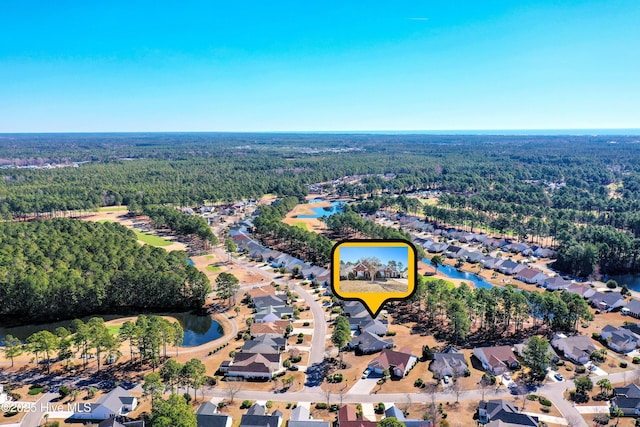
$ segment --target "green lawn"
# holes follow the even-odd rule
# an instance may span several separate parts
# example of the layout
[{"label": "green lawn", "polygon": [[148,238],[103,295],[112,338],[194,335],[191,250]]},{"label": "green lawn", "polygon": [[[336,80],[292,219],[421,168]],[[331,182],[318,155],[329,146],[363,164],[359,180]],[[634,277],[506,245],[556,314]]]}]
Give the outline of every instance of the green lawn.
[{"label": "green lawn", "polygon": [[210,265],[205,268],[209,271],[217,271],[221,270],[221,268],[220,266]]},{"label": "green lawn", "polygon": [[158,247],[168,246],[173,243],[163,238],[145,233],[139,231],[134,229],[137,239],[147,244]]},{"label": "green lawn", "polygon": [[128,207],[126,206],[104,206],[106,207],[102,207],[98,208],[98,212],[117,212],[128,211]]},{"label": "green lawn", "polygon": [[206,255],[205,258],[208,259],[213,259],[216,257],[213,255]]},{"label": "green lawn", "polygon": [[121,327],[121,325],[109,325],[111,326],[107,326],[108,331],[113,335],[115,335],[119,334]]},{"label": "green lawn", "polygon": [[101,219],[95,222],[102,223],[111,222],[115,222],[114,220],[108,219]]},{"label": "green lawn", "polygon": [[308,230],[308,227],[306,223],[301,222],[297,222],[292,224],[293,226],[306,230]]}]

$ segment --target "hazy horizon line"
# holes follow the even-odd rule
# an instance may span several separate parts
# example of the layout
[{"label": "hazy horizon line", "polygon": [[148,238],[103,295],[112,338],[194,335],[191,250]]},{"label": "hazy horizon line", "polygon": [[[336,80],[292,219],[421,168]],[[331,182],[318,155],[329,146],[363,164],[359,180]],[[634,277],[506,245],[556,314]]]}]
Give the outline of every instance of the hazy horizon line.
[{"label": "hazy horizon line", "polygon": [[640,136],[640,128],[565,128],[531,129],[521,128],[523,129],[458,129],[415,130],[287,130],[251,131],[219,131],[215,130],[205,131],[190,131],[186,130],[176,131],[52,131],[26,132],[0,132],[0,135],[65,135],[72,134],[85,135],[108,134],[322,134],[329,135],[333,134],[388,135],[492,135],[499,136],[503,135],[516,136],[520,135],[557,136],[565,135],[570,136]]}]

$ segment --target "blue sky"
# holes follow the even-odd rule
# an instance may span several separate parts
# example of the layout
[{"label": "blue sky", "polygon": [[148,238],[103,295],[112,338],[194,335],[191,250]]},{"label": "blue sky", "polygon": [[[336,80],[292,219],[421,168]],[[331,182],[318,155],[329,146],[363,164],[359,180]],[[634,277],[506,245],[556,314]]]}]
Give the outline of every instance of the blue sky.
[{"label": "blue sky", "polygon": [[122,1],[39,1],[3,0],[0,7],[0,132],[85,131],[292,131],[640,128],[640,46],[640,3],[636,0],[598,1],[334,1],[184,1],[180,2]]},{"label": "blue sky", "polygon": [[404,246],[400,247],[392,247],[360,246],[356,247],[352,246],[340,246],[340,262],[348,263],[349,262],[354,263],[365,258],[374,257],[379,259],[383,265],[392,260],[403,263],[404,267],[408,267],[408,248]]}]

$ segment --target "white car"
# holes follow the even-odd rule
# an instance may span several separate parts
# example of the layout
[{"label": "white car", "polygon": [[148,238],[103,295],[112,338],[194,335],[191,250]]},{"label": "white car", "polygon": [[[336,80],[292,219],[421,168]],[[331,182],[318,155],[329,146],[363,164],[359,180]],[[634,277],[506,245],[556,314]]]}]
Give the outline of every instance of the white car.
[{"label": "white car", "polygon": [[368,378],[369,374],[371,373],[370,369],[367,369],[363,372],[362,379],[364,379]]}]

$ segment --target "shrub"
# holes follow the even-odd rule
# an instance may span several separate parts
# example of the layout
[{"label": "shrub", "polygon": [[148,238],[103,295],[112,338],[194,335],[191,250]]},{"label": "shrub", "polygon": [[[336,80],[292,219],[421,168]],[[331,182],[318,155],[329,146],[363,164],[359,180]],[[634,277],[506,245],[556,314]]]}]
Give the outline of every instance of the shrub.
[{"label": "shrub", "polygon": [[265,403],[265,407],[268,409],[271,409],[273,406],[273,401],[269,400]]},{"label": "shrub", "polygon": [[385,409],[385,406],[383,402],[379,402],[376,407],[376,408],[375,412],[379,414],[380,414],[384,413]]},{"label": "shrub", "polygon": [[249,408],[252,406],[253,402],[250,400],[243,400],[242,405],[241,403],[240,409],[244,409]]},{"label": "shrub", "polygon": [[395,336],[396,334],[396,332],[394,331],[387,331],[386,334],[386,336]]},{"label": "shrub", "polygon": [[617,281],[613,280],[608,280],[606,283],[607,288],[612,289],[614,289],[618,287],[618,285]]},{"label": "shrub", "polygon": [[71,394],[71,390],[68,386],[64,385],[59,388],[59,394],[62,399],[63,399]]},{"label": "shrub", "polygon": [[628,364],[629,363],[625,361],[621,361],[619,365],[622,368],[627,368]]},{"label": "shrub", "polygon": [[302,360],[302,356],[300,355],[296,355],[290,358],[291,362],[296,363],[300,362]]},{"label": "shrub", "polygon": [[599,341],[601,339],[601,335],[599,333],[595,332],[592,333],[592,338]]},{"label": "shrub", "polygon": [[538,398],[538,396],[534,394],[531,394],[527,396],[527,399],[533,401],[537,400]]},{"label": "shrub", "polygon": [[548,407],[544,406],[539,409],[544,413],[550,413],[551,409]]},{"label": "shrub", "polygon": [[183,396],[187,403],[188,405],[191,402],[192,398],[191,394],[187,393],[184,393]]},{"label": "shrub", "polygon": [[552,402],[546,398],[542,396],[541,395],[538,399],[541,405],[548,407],[550,407],[552,404]]},{"label": "shrub", "polygon": [[303,323],[303,326],[310,326],[310,322],[306,321]]},{"label": "shrub", "polygon": [[425,384],[423,379],[419,378],[414,381],[414,387],[423,388],[425,387]]},{"label": "shrub", "polygon": [[593,419],[596,424],[602,425],[606,425],[609,423],[610,419],[606,414],[597,414]]},{"label": "shrub", "polygon": [[565,365],[565,370],[571,372],[569,371],[573,371],[573,368],[569,365]]},{"label": "shrub", "polygon": [[640,364],[640,357],[635,356],[637,357],[633,357],[632,362],[634,364]]},{"label": "shrub", "polygon": [[578,365],[580,366],[576,366],[576,373],[581,374],[585,373],[586,371],[586,367],[582,365]]},{"label": "shrub", "polygon": [[37,395],[41,393],[43,389],[42,387],[35,387],[31,386],[28,392],[29,395]]},{"label": "shrub", "polygon": [[283,366],[284,368],[288,368],[290,367],[292,363],[290,359],[288,359],[283,362]]},{"label": "shrub", "polygon": [[322,402],[317,402],[315,406],[316,409],[323,410],[328,408],[328,405],[326,403]]},{"label": "shrub", "polygon": [[232,357],[234,357],[236,355],[236,351],[234,350],[233,350],[229,352],[229,356]]}]

